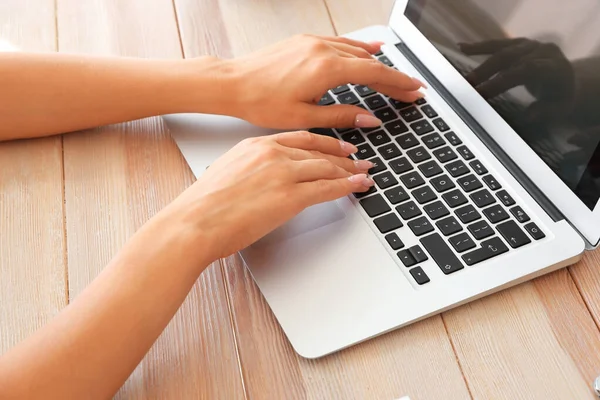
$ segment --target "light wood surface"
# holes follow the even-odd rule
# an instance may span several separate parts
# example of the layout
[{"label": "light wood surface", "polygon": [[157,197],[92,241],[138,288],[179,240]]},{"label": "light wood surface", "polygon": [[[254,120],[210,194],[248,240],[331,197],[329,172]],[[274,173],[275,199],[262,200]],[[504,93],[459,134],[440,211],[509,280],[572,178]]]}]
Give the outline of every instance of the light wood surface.
[{"label": "light wood surface", "polygon": [[[237,255],[212,266],[200,279],[179,312],[119,394],[118,398],[206,399],[393,399],[409,394],[414,399],[592,399],[591,382],[600,372],[600,252],[589,253],[580,264],[472,303],[319,360],[304,360],[294,353],[257,288]],[[192,182],[192,175],[160,120],[154,118],[52,138],[0,144],[0,353],[31,333],[59,311],[95,277],[134,231]],[[204,54],[232,57],[247,53],[297,33],[340,34],[373,24],[386,24],[393,0],[127,0],[6,0],[0,3],[0,50],[4,39],[26,50],[76,52],[164,58],[192,57]]]}]

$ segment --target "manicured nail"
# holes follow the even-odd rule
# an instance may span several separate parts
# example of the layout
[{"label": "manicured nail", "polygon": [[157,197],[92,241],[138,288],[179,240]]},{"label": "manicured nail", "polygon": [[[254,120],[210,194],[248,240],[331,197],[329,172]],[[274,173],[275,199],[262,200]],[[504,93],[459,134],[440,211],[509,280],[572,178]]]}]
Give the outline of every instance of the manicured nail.
[{"label": "manicured nail", "polygon": [[429,87],[422,81],[418,79],[413,77],[412,79],[415,84],[426,89]]},{"label": "manicured nail", "polygon": [[371,115],[367,114],[358,114],[355,120],[355,126],[359,128],[372,128],[381,126],[382,122],[381,120]]},{"label": "manicured nail", "polygon": [[358,170],[362,170],[367,171],[374,166],[374,163],[370,161],[366,160],[355,160],[354,162],[355,166]]},{"label": "manicured nail", "polygon": [[368,178],[366,174],[358,174],[352,176],[348,178],[352,183],[360,183],[364,186],[366,187],[370,187],[374,185],[374,181],[372,179]]},{"label": "manicured nail", "polygon": [[358,150],[356,146],[348,142],[342,141],[340,141],[340,145],[343,151],[349,154],[353,154],[357,152]]}]

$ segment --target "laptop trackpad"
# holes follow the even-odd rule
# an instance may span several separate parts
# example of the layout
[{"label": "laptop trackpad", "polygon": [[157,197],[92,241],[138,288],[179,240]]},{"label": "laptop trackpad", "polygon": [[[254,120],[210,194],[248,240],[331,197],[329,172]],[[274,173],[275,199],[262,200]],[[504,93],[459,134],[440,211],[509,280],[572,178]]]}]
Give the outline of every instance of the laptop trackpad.
[{"label": "laptop trackpad", "polygon": [[324,203],[313,206],[306,209],[296,216],[296,217],[253,244],[251,247],[260,247],[269,246],[279,242],[287,240],[304,233],[309,232],[343,219],[346,215],[343,211],[334,200],[333,202]]}]

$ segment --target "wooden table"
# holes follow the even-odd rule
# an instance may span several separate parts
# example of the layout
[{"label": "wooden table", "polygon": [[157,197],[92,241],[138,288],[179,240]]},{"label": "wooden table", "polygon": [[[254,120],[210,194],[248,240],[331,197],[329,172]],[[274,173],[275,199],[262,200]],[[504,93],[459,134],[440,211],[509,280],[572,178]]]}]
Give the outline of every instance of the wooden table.
[{"label": "wooden table", "polygon": [[[247,399],[394,399],[406,394],[414,399],[592,399],[591,382],[600,372],[600,252],[588,254],[579,264],[459,308],[314,362],[296,356],[238,256],[214,264],[202,275],[179,312],[117,396],[130,399]],[[193,176],[161,121],[156,118],[50,138],[0,144],[0,352],[5,351],[51,319],[94,278],[136,229],[193,182]],[[213,54],[224,57],[238,56],[297,33],[340,34],[371,24],[386,22],[393,0],[4,0],[0,2],[0,39],[28,51],[55,51],[174,58]]]}]

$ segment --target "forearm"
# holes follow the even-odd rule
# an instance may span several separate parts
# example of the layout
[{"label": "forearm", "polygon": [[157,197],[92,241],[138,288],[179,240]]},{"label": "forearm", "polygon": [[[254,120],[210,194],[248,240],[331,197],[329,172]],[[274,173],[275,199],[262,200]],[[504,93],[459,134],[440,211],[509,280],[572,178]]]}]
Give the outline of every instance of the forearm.
[{"label": "forearm", "polygon": [[202,271],[212,260],[210,246],[195,226],[176,213],[166,211],[157,216],[141,229],[93,282],[61,314],[31,337],[0,358],[0,398],[110,398],[125,381],[163,330],[177,310]]},{"label": "forearm", "polygon": [[0,140],[36,137],[72,131],[163,114],[179,112],[195,112],[220,113],[223,107],[224,93],[229,89],[219,60],[209,57],[191,60],[150,60],[144,59],[57,54],[0,53]]}]

